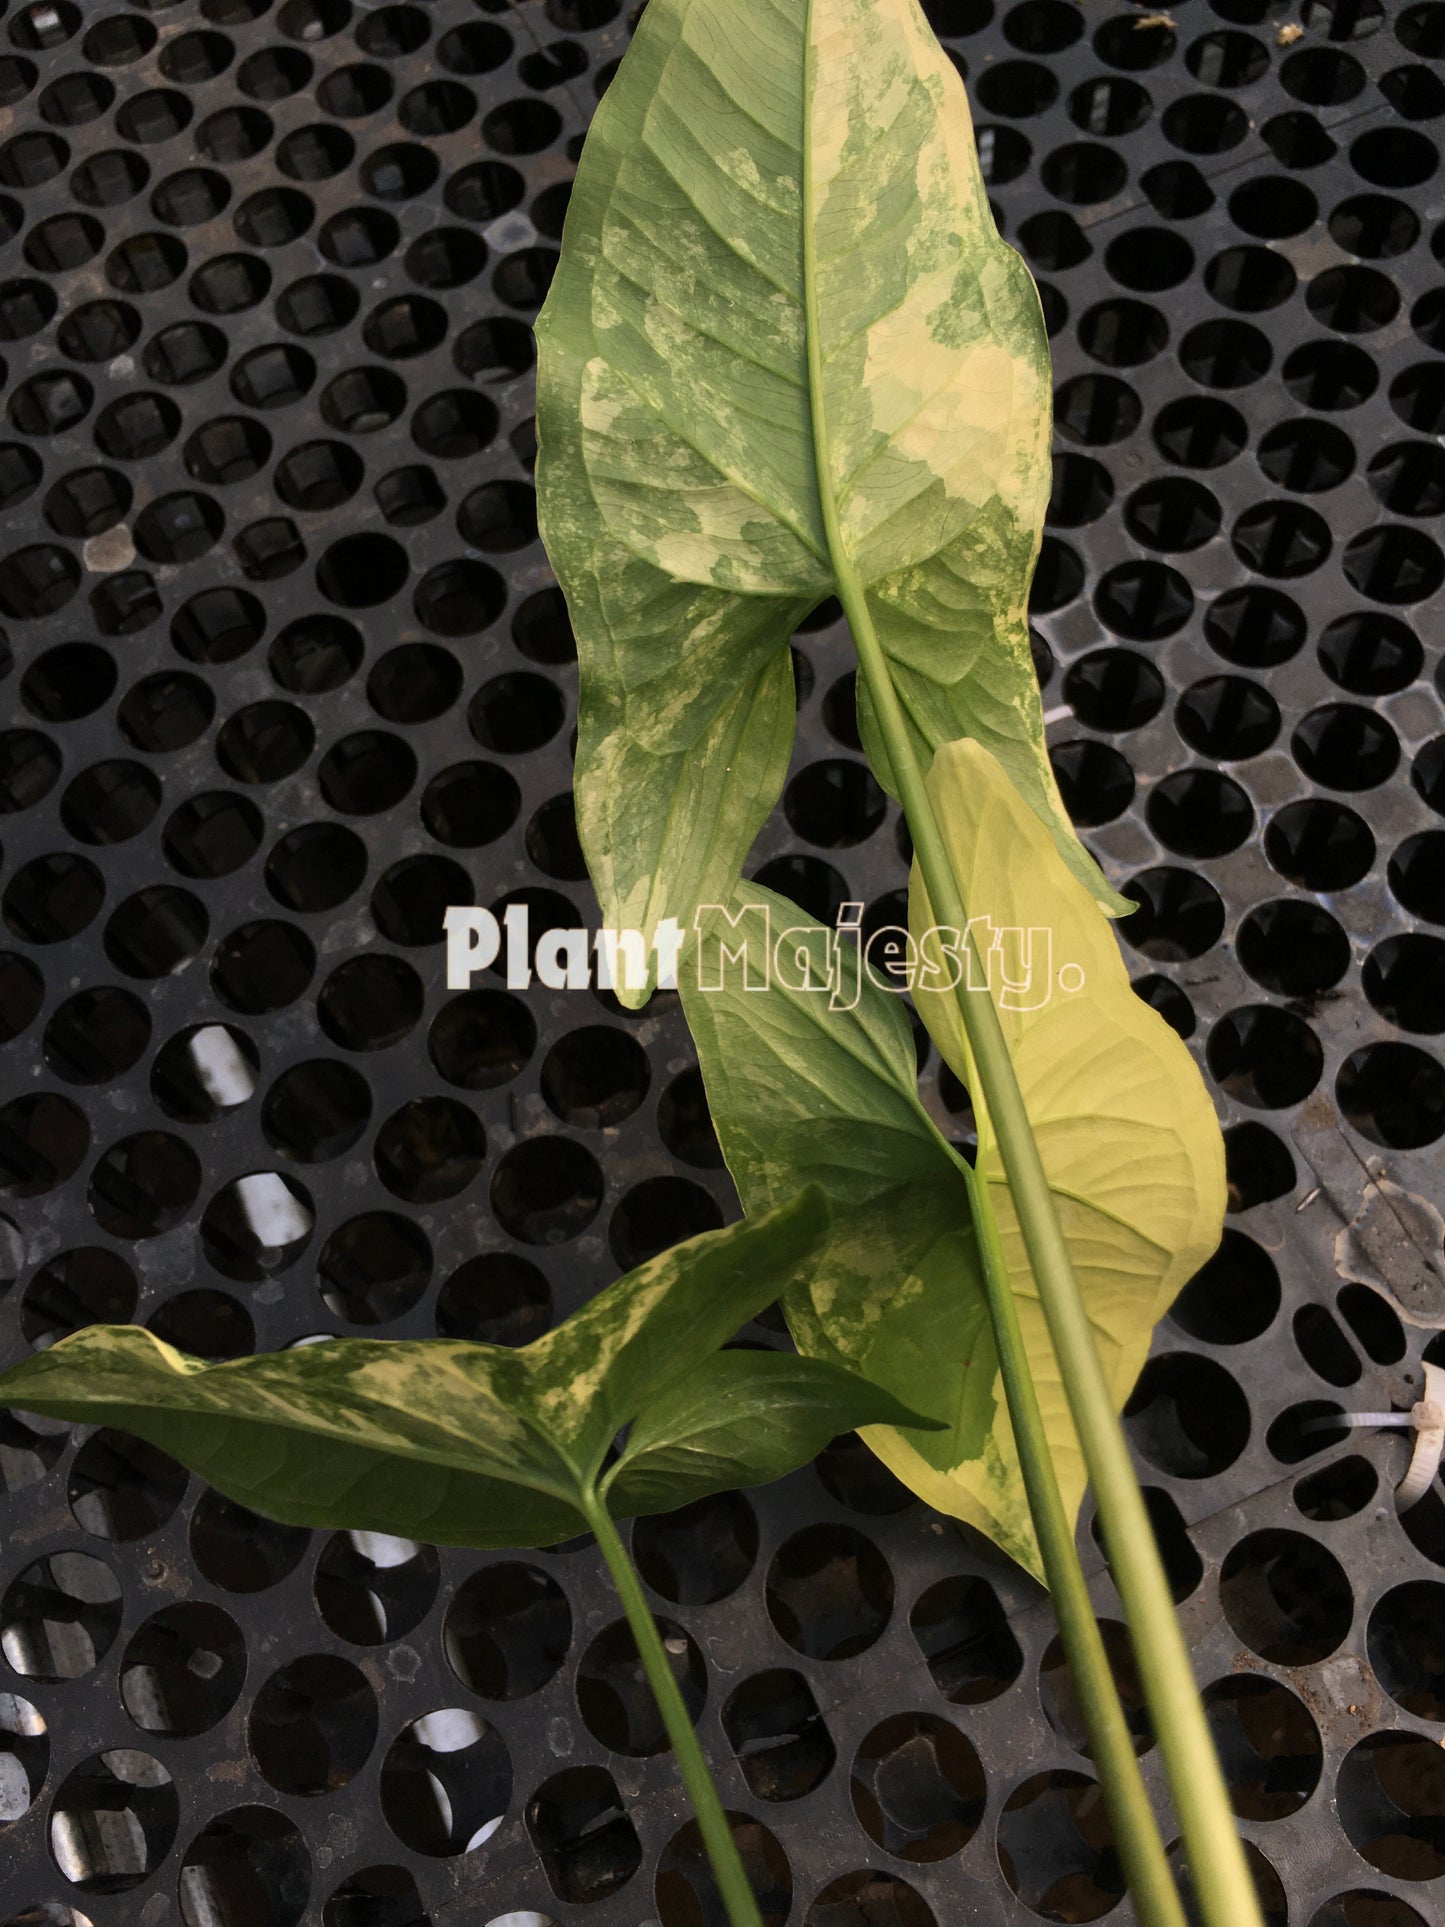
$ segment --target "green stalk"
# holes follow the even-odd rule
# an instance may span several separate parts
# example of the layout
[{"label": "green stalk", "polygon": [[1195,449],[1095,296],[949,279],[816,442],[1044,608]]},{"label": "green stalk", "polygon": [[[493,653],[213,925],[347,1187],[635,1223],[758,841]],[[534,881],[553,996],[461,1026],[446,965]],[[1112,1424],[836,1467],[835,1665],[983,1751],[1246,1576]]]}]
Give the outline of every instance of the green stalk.
[{"label": "green stalk", "polygon": [[970,1169],[967,1174],[971,1210],[982,1260],[986,1294],[1022,1476],[1062,1638],[1140,1927],[1186,1927],[1186,1918],[1144,1784],[1052,1464],[988,1187]]},{"label": "green stalk", "polygon": [[[1140,1668],[1194,1865],[1211,1860],[1206,1927],[1263,1927],[1153,1536],[1093,1346],[1084,1311],[992,998],[972,998],[961,982],[957,998],[995,1129],[1090,1472],[1136,1650],[1154,1644]],[[1131,1889],[1148,1927],[1182,1927],[1183,1912],[1148,1800],[1061,1500],[986,1185],[969,1176],[996,1348],[1031,1512],[1064,1643]],[[811,125],[816,56],[811,50],[803,100],[803,267],[810,403],[818,493],[835,579],[935,913],[957,927],[977,957],[958,888],[858,575],[843,543],[833,487],[817,304],[817,266]],[[1071,1297],[1076,1317],[1056,1317],[1055,1302]],[[1099,1445],[1104,1432],[1118,1441],[1114,1457]],[[1121,1486],[1133,1494],[1134,1512],[1117,1500]]]},{"label": "green stalk", "polygon": [[663,1720],[712,1870],[732,1927],[762,1927],[762,1921],[727,1819],[639,1580],[604,1499],[590,1490],[582,1504],[622,1603],[645,1672]]},{"label": "green stalk", "polygon": [[[972,996],[962,980],[956,996],[985,1106],[994,1132],[1093,1489],[1116,1586],[1123,1603],[1142,1682],[1166,1767],[1205,1927],[1263,1927],[1262,1917],[1153,1532],[1094,1343],[1078,1283],[991,994]],[[817,301],[818,273],[811,117],[817,77],[810,25],[802,142],[804,314],[817,489],[838,595],[850,625],[865,686],[898,790],[935,918],[961,932],[972,964],[979,962],[963,900],[857,571],[842,539],[832,475]],[[1048,1451],[1036,1403],[1026,1395],[1032,1381],[1006,1277],[995,1277],[989,1285],[990,1308],[1020,1459],[1047,1467]],[[1068,1595],[1078,1558],[1071,1534],[1059,1545],[1045,1510],[1034,1522],[1044,1556],[1058,1559],[1058,1576],[1046,1565],[1051,1586]],[[1115,1695],[1112,1677],[1078,1638],[1075,1623],[1070,1662],[1082,1690],[1087,1679],[1096,1711]],[[1137,1817],[1126,1793],[1120,1807],[1130,1852],[1144,1865],[1152,1852],[1148,1841],[1130,1837]],[[1106,1720],[1093,1741],[1101,1763],[1109,1746]],[[978,1230],[986,1242],[991,1212],[985,1213]]]},{"label": "green stalk", "polygon": [[[1114,1580],[1120,1595],[1185,1842],[1190,1874],[1206,1927],[1264,1927],[1259,1906],[1185,1643],[1128,1449],[1098,1357],[1078,1283],[992,996],[971,994],[964,979],[957,998],[987,1112],[998,1144],[1031,1267],[1091,1480]],[[942,924],[967,933],[968,916],[860,583],[838,544],[834,556],[840,592],[881,736],[887,749],[933,912]],[[1010,1395],[1010,1415],[1023,1452],[1018,1413]],[[983,970],[976,946],[968,935],[971,966]],[[1028,1379],[1027,1360],[1015,1358],[1013,1367]]]}]

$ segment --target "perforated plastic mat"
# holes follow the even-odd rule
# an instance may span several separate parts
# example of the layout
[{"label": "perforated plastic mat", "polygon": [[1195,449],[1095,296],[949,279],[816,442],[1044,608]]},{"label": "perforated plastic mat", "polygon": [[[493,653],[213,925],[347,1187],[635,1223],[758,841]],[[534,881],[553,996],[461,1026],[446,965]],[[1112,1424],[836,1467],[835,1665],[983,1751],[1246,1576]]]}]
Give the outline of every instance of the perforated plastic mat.
[{"label": "perforated plastic mat", "polygon": [[[92,1320],[138,1318],[184,1348],[221,1357],[339,1332],[525,1340],[636,1259],[733,1213],[680,1013],[667,997],[631,1019],[592,994],[446,993],[438,938],[443,905],[527,900],[535,929],[593,917],[570,814],[573,644],[534,529],[530,323],[547,283],[586,116],[626,44],[623,0],[231,1],[110,9],[42,0],[0,18],[0,488],[5,730],[0,735],[3,1315],[12,1356]],[[1336,1409],[1408,1406],[1445,1300],[1437,1204],[1445,1104],[1445,751],[1435,654],[1445,481],[1443,4],[1175,0],[1154,14],[1079,0],[931,0],[929,12],[970,80],[997,212],[1041,279],[1058,364],[1058,483],[1035,598],[1039,660],[1065,794],[1103,863],[1143,906],[1122,933],[1143,990],[1193,1042],[1228,1127],[1234,1209],[1222,1249],[1164,1324],[1128,1419],[1272,1927],[1420,1927],[1445,1904],[1445,1507],[1393,1514],[1405,1437],[1309,1428]],[[444,1927],[718,1927],[672,1769],[592,1548],[485,1558],[273,1528],[221,1501],[133,1439],[0,1419],[0,1919],[9,1927]],[[914,1502],[854,1443],[779,1486],[638,1527],[633,1540],[773,1927],[933,1927],[1130,1917],[1042,1594],[970,1535]],[[800,739],[786,799],[760,845],[761,875],[820,915],[865,900],[870,934],[900,914],[899,824],[857,756],[846,640],[825,609],[799,637]],[[966,1141],[968,1101],[930,1058],[922,1076],[935,1116]],[[1118,1607],[1085,1527],[1102,1612]]]}]

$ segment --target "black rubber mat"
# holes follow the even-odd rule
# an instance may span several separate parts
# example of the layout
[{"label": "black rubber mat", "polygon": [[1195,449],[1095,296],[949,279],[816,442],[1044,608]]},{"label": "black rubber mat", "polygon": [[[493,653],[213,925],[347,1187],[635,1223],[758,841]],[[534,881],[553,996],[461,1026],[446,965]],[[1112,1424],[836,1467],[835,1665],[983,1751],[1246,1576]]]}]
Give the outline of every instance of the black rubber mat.
[{"label": "black rubber mat", "polygon": [[[551,273],[584,124],[628,39],[623,0],[36,4],[0,10],[0,617],[5,633],[0,744],[0,1211],[11,1356],[98,1319],[136,1319],[196,1353],[228,1357],[340,1333],[525,1341],[634,1261],[735,1213],[675,999],[626,1017],[606,994],[444,988],[444,906],[527,902],[534,931],[595,919],[571,814],[574,644],[534,528],[531,323]],[[1412,1401],[1445,1310],[1439,1207],[1445,1111],[1445,756],[1438,652],[1445,429],[1445,4],[1173,0],[1158,12],[1092,0],[932,0],[926,9],[969,80],[998,219],[1040,278],[1057,362],[1058,477],[1033,606],[1055,764],[1082,833],[1141,910],[1121,930],[1140,988],[1196,1048],[1228,1131],[1233,1209],[1223,1247],[1163,1325],[1128,1418],[1272,1927],[1424,1927],[1445,1912],[1445,1506],[1394,1517],[1407,1440],[1310,1422]],[[4,1417],[0,1435],[0,1919],[9,1927],[644,1927],[723,1927],[650,1702],[591,1545],[491,1557],[271,1527],[217,1498],[147,1446]],[[638,1526],[633,1543],[775,1927],[941,1927],[1131,1918],[1043,1594],[972,1535],[916,1503],[853,1442],[779,1486]],[[798,635],[799,747],[756,871],[821,917],[863,899],[870,932],[901,914],[900,824],[859,758],[847,638],[826,607]],[[933,1115],[966,1142],[968,1101],[932,1056],[922,1072]],[[1118,1607],[1085,1523],[1101,1612]]]}]

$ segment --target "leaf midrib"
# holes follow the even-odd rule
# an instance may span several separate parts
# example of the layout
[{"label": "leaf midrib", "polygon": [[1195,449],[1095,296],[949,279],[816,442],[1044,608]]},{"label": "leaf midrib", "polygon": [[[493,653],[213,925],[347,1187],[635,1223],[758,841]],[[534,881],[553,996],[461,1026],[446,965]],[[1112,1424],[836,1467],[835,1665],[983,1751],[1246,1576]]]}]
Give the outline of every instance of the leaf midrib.
[{"label": "leaf midrib", "polygon": [[819,316],[818,284],[817,197],[814,170],[813,116],[816,87],[817,61],[813,29],[816,0],[807,0],[804,28],[803,116],[801,154],[801,207],[803,275],[803,321],[808,377],[808,404],[812,430],[815,485],[820,506],[827,549],[841,597],[846,589],[858,587],[856,575],[843,547],[837,501],[827,479],[831,473],[830,448],[824,387],[824,363]]}]

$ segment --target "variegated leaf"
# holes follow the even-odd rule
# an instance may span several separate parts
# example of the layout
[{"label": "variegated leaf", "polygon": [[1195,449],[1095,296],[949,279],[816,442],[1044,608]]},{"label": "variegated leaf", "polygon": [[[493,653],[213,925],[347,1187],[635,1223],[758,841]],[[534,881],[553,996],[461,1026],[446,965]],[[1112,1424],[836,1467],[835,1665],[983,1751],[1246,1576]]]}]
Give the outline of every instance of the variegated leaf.
[{"label": "variegated leaf", "polygon": [[159,1446],[227,1496],[270,1518],[311,1527],[373,1530],[443,1544],[505,1546],[553,1543],[582,1529],[567,1499],[567,1466],[522,1416],[523,1354],[463,1342],[341,1339],[215,1364],[188,1357],[137,1326],[97,1326],[84,1329],[0,1376],[0,1401],[24,1410],[120,1427]]},{"label": "variegated leaf", "polygon": [[[783,1301],[800,1351],[860,1370],[911,1405],[945,1420],[946,1430],[874,1425],[864,1434],[881,1459],[927,1502],[976,1526],[1042,1579],[986,1307],[963,1167],[919,1103],[913,1037],[899,997],[869,980],[847,940],[802,927],[796,907],[750,882],[729,911],[704,920],[702,959],[683,970],[683,994],[720,1140],[746,1209],[766,1210],[801,1180],[820,1184],[833,1208],[829,1239]],[[1112,931],[986,750],[964,743],[940,752],[931,782],[969,908],[999,935],[994,977],[1017,1069],[1116,1402],[1122,1406],[1145,1358],[1154,1324],[1218,1241],[1224,1203],[1222,1141],[1200,1078],[1179,1038],[1132,992]],[[1085,1491],[1084,1468],[985,1111],[978,1160],[1000,1218],[1055,1470],[1071,1519]],[[938,969],[915,984],[914,1000],[953,1069],[969,1085],[954,999]],[[723,973],[708,948],[724,936],[734,953],[746,946],[754,981],[768,957],[768,990],[748,990],[736,963]],[[930,919],[914,878],[915,941],[923,944]],[[1023,968],[1028,931],[1034,932],[1032,981]],[[944,961],[932,937],[922,954]]]},{"label": "variegated leaf", "polygon": [[[928,1118],[918,1098],[913,1036],[900,999],[854,974],[857,954],[846,940],[801,925],[797,907],[751,882],[729,909],[735,925],[716,913],[704,923],[702,959],[686,961],[681,981],[716,1129],[746,1210],[767,1211],[801,1181],[819,1184],[830,1202],[833,1222],[820,1254],[803,1265],[784,1303],[799,1351],[861,1372],[909,1405],[943,1421],[943,1430],[873,1424],[863,1435],[880,1458],[928,1502],[977,1526],[1029,1569],[1043,1576],[1003,1401],[961,1160]],[[737,967],[715,975],[708,947],[725,935],[734,951],[746,946],[755,981],[767,957],[768,989],[748,990]],[[853,1008],[831,1008],[834,955],[853,962],[842,974],[840,1002]]]},{"label": "variegated leaf", "polygon": [[[939,745],[964,735],[989,743],[1089,890],[1115,910],[1122,907],[1071,833],[1048,763],[1027,635],[1026,600],[1049,483],[1050,367],[1037,294],[1019,257],[999,239],[983,192],[963,85],[912,0],[652,0],[593,122],[570,205],[560,267],[538,323],[541,531],[571,610],[582,669],[576,799],[582,840],[609,924],[645,928],[726,896],[783,782],[792,734],[788,639],[802,617],[848,576],[857,577],[925,766]],[[864,739],[882,781],[892,777],[865,706]]]},{"label": "variegated leaf", "polygon": [[[118,1426],[156,1444],[227,1495],[270,1517],[307,1526],[374,1530],[446,1544],[488,1547],[555,1543],[583,1528],[575,1500],[594,1480],[615,1434],[685,1378],[745,1322],[772,1302],[826,1233],[827,1209],[816,1189],[792,1199],[777,1211],[680,1244],[619,1280],[556,1330],[518,1350],[467,1342],[339,1339],[217,1364],[187,1357],[140,1327],[89,1327],[0,1375],[0,1403],[56,1417]],[[860,1412],[873,1410],[872,1388],[859,1385]],[[671,1505],[660,1474],[648,1489]]]}]

